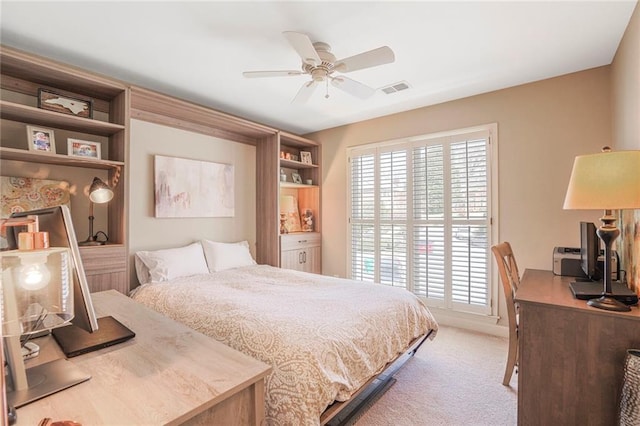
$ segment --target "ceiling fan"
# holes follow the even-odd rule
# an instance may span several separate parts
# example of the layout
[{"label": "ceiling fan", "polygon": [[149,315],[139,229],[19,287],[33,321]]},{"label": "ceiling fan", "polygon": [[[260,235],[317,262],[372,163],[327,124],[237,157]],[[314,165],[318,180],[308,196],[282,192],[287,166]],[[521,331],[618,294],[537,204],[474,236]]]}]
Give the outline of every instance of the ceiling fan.
[{"label": "ceiling fan", "polygon": [[337,73],[346,73],[393,62],[395,58],[393,51],[387,46],[381,47],[339,60],[331,52],[331,48],[327,43],[321,42],[312,43],[310,39],[306,34],[286,30],[283,34],[296,51],[302,60],[301,70],[253,71],[244,72],[243,76],[249,78],[286,76],[295,76],[308,74],[312,79],[302,85],[292,102],[297,103],[304,103],[309,99],[319,85],[324,82],[327,86],[326,98],[328,98],[328,83],[329,83],[358,98],[365,99],[375,94],[375,89]]}]

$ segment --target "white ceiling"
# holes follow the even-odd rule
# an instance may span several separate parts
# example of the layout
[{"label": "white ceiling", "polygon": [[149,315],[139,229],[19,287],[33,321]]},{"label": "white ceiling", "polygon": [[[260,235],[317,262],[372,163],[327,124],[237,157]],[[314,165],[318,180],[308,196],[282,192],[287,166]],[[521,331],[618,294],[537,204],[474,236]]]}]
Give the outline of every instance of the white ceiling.
[{"label": "white ceiling", "polygon": [[[614,1],[460,2],[456,1],[370,2],[285,2],[263,1],[227,2],[138,2],[54,1],[38,2],[1,0],[1,43],[52,58],[295,133],[305,133],[434,104],[599,66],[610,65],[637,1]],[[308,103],[302,106],[290,103],[308,76],[248,79],[241,76],[244,70],[300,69],[300,58],[281,33],[288,30],[307,33],[312,41],[327,42],[338,59],[386,45],[393,49],[396,59],[394,63],[349,73],[349,77],[375,88],[405,80],[412,86],[410,90],[387,95],[379,91],[367,100],[357,99],[329,85],[329,99],[324,98],[324,88],[319,88]]]}]

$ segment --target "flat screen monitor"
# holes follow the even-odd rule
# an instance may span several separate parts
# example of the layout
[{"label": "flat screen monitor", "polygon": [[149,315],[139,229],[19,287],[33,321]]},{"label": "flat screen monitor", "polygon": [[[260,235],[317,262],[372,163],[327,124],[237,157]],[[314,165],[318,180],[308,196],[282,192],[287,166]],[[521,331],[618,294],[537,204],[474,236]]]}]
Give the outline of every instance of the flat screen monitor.
[{"label": "flat screen monitor", "polygon": [[580,222],[580,230],[581,246],[580,244],[581,262],[582,270],[589,279],[596,281],[600,279],[601,277],[597,262],[600,251],[600,242],[596,232],[596,226],[590,222]]},{"label": "flat screen monitor", "polygon": [[[13,213],[10,217],[24,217],[32,215],[38,216],[39,230],[49,232],[50,247],[66,247],[70,249],[74,267],[72,272],[74,297],[74,318],[72,324],[90,333],[98,330],[98,323],[79,250],[70,212],[67,206],[58,206],[47,208]],[[9,249],[18,249],[18,234],[26,230],[26,227],[7,227],[7,240]]]}]

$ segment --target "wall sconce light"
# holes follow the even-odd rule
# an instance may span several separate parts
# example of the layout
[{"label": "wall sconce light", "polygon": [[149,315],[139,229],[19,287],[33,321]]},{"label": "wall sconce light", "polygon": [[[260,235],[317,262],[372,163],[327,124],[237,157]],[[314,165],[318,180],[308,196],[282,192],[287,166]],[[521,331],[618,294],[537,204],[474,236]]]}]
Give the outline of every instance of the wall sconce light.
[{"label": "wall sconce light", "polygon": [[[109,202],[114,196],[113,192],[109,186],[103,181],[97,177],[94,177],[93,181],[90,187],[89,192],[90,207],[89,216],[89,237],[85,241],[77,243],[82,246],[95,245],[104,245],[108,240],[108,235],[102,231],[99,231],[94,235],[93,224],[94,220],[93,207],[94,203],[100,204]],[[102,241],[98,240],[99,234],[103,234],[106,239]]]}]

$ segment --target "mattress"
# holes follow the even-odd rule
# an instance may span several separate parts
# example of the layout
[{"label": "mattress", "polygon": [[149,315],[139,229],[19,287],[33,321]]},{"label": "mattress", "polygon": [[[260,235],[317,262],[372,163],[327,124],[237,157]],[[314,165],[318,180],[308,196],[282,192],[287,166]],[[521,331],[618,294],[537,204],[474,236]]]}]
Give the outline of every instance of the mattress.
[{"label": "mattress", "polygon": [[147,284],[137,288],[131,295],[133,299],[171,318],[272,366],[272,371],[265,381],[265,416],[268,425],[318,425],[321,414],[331,402],[348,400],[353,393],[407,348],[414,339],[431,331],[430,339],[436,335],[437,323],[422,301],[404,289],[277,268],[265,265],[254,265],[207,274],[184,277],[167,282]]}]

